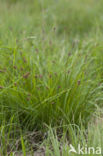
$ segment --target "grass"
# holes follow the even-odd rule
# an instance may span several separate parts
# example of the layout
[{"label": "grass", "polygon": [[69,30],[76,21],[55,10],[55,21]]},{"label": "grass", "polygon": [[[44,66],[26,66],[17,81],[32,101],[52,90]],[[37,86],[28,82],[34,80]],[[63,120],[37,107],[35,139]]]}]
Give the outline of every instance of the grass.
[{"label": "grass", "polygon": [[102,4],[103,4],[102,0],[98,2],[95,0],[85,0],[69,1],[65,0],[49,1],[45,0],[41,1],[15,0],[0,0],[0,142],[1,146],[0,151],[1,156],[10,155],[16,155],[16,152],[22,151],[24,156],[30,152],[30,155],[33,155],[34,151],[42,150],[42,154],[54,156],[67,155],[71,144],[77,149],[78,144],[91,146],[95,147],[100,146],[102,149],[102,123],[103,85],[103,48],[102,41],[103,43],[102,30]]}]

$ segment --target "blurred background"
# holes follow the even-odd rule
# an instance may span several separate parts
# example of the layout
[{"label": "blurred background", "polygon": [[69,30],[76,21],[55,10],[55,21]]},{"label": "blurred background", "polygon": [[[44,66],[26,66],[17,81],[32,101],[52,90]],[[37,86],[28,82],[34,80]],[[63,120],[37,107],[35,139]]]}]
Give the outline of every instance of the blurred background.
[{"label": "blurred background", "polygon": [[[6,29],[11,21],[12,19],[11,28],[19,35],[22,33],[19,33],[28,27],[28,33],[40,32],[41,29],[47,33],[49,33],[53,28],[56,29],[56,32],[58,36],[64,35],[70,39],[73,37],[85,37],[91,35],[95,35],[96,33],[100,33],[100,29],[102,33],[103,23],[103,1],[101,0],[98,1],[96,0],[48,0],[0,0],[0,26],[4,29]],[[9,18],[6,17],[9,16]]]}]

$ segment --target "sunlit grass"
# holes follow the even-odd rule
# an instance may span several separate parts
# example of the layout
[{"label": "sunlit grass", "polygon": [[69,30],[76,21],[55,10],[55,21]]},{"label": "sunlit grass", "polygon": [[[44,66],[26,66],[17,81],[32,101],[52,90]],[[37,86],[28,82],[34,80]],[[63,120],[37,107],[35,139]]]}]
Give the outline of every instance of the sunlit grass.
[{"label": "sunlit grass", "polygon": [[[25,1],[14,0],[5,1],[0,0],[0,5],[0,115],[1,149],[0,154],[4,156],[16,151],[23,150],[24,155],[30,151],[36,150],[40,148],[45,146],[46,155],[52,154],[56,156],[61,154],[60,147],[62,143],[63,148],[71,143],[76,145],[83,138],[82,142],[85,146],[86,140],[84,133],[88,139],[92,137],[92,127],[90,130],[90,137],[87,133],[90,122],[94,123],[91,127],[96,125],[92,120],[92,119],[97,109],[102,108],[103,98],[103,48],[102,41],[103,43],[102,32],[102,1],[85,1],[77,0],[77,2],[64,0],[52,1],[43,0],[43,1]],[[63,150],[61,155],[65,156],[68,152]],[[82,132],[81,139],[79,139],[79,132]],[[101,133],[96,129],[97,134]],[[36,139],[32,141],[33,136]]]}]

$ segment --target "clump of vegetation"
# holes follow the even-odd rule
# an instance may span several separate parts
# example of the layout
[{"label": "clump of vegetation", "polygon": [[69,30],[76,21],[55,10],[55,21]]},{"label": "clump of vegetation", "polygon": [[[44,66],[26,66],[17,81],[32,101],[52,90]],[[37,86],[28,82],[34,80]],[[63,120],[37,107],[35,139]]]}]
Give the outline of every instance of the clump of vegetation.
[{"label": "clump of vegetation", "polygon": [[[80,143],[85,145],[86,141],[90,146],[90,140],[93,134],[91,130],[92,128],[88,130],[88,126],[92,120],[93,125],[91,127],[95,125],[93,119],[96,112],[100,112],[99,117],[103,113],[99,111],[102,107],[103,99],[103,48],[101,31],[102,33],[102,1],[99,2],[95,1],[85,1],[77,0],[77,2],[64,0],[56,1],[48,0],[40,1],[31,1],[26,0],[26,2],[17,0],[3,1],[0,0],[0,12],[1,16],[0,21],[0,147],[1,145],[0,153],[2,156],[15,153],[17,151],[22,150],[24,155],[25,156],[27,152],[33,152],[39,149],[42,149],[42,153],[46,155],[53,155],[58,156],[62,154],[63,156],[68,155],[69,145],[70,143],[76,146]],[[100,132],[96,131],[98,136]],[[98,141],[95,140],[97,146]]]}]

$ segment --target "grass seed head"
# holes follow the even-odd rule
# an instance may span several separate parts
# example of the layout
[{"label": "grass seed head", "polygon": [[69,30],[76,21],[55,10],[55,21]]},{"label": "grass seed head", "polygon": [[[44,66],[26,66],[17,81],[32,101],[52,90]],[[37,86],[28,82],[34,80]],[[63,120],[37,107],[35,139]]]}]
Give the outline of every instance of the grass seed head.
[{"label": "grass seed head", "polygon": [[56,77],[57,75],[56,71],[55,73],[54,73]]},{"label": "grass seed head", "polygon": [[53,28],[54,32],[56,31],[56,27]]},{"label": "grass seed head", "polygon": [[71,52],[70,53],[69,51],[68,56],[71,56]]},{"label": "grass seed head", "polygon": [[36,53],[40,52],[39,51],[38,48],[35,49]]},{"label": "grass seed head", "polygon": [[5,87],[1,86],[0,85],[0,89],[3,89]]},{"label": "grass seed head", "polygon": [[15,81],[14,86],[17,86],[17,83]]},{"label": "grass seed head", "polygon": [[77,83],[79,84],[77,85],[80,85],[81,81],[79,79]]},{"label": "grass seed head", "polygon": [[28,93],[28,97],[32,96],[30,95],[32,94]]},{"label": "grass seed head", "polygon": [[23,59],[24,63],[27,63],[27,59],[26,61],[25,56]]},{"label": "grass seed head", "polygon": [[38,75],[35,75],[35,79],[39,78],[38,77]]},{"label": "grass seed head", "polygon": [[52,76],[53,75],[49,74],[49,78],[52,78]]},{"label": "grass seed head", "polygon": [[57,62],[54,60],[51,62],[54,64]]},{"label": "grass seed head", "polygon": [[27,101],[30,101],[30,97],[27,97]]},{"label": "grass seed head", "polygon": [[17,69],[17,66],[13,66],[14,69]]},{"label": "grass seed head", "polygon": [[59,85],[58,88],[59,89],[62,87]]},{"label": "grass seed head", "polygon": [[23,67],[21,67],[20,70],[23,71]]},{"label": "grass seed head", "polygon": [[39,78],[42,79],[44,77],[40,74]]},{"label": "grass seed head", "polygon": [[31,72],[28,72],[24,74],[23,77],[23,78],[27,79],[29,77],[30,73]]},{"label": "grass seed head", "polygon": [[46,89],[49,90],[49,87],[47,86],[46,85]]},{"label": "grass seed head", "polygon": [[0,73],[4,73],[6,71],[4,70],[0,70]]},{"label": "grass seed head", "polygon": [[68,73],[69,75],[70,71],[69,69],[67,73]]},{"label": "grass seed head", "polygon": [[54,105],[55,103],[53,100],[51,104]]}]

